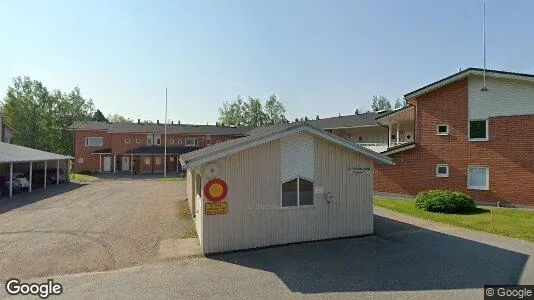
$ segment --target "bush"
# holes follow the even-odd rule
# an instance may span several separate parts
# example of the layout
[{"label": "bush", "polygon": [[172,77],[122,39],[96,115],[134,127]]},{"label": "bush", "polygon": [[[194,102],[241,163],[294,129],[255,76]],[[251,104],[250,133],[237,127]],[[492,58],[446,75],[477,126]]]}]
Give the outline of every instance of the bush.
[{"label": "bush", "polygon": [[470,212],[476,210],[476,205],[471,197],[463,193],[447,190],[428,190],[418,194],[415,201],[415,206],[426,211],[446,213],[453,213]]}]

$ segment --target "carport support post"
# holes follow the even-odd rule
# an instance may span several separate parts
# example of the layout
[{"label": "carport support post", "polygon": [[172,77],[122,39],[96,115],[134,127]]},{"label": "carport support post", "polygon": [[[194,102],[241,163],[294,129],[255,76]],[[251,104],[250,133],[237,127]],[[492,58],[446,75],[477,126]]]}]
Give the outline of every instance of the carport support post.
[{"label": "carport support post", "polygon": [[29,167],[29,187],[28,191],[31,192],[32,190],[32,162],[30,162]]},{"label": "carport support post", "polygon": [[391,142],[392,129],[393,123],[390,123],[389,125],[388,132],[389,130],[388,141],[388,147],[392,147]]},{"label": "carport support post", "polygon": [[10,165],[10,180],[9,193],[9,197],[12,197],[13,187],[13,162],[11,162]]},{"label": "carport support post", "polygon": [[102,170],[102,156],[103,155],[99,154],[99,171],[101,174]]},{"label": "carport support post", "polygon": [[114,169],[113,172],[116,173],[116,168],[117,170],[116,165],[116,155],[114,155],[113,158],[114,161],[113,164]]},{"label": "carport support post", "polygon": [[131,155],[130,160],[130,171],[132,175],[133,173],[133,155]]},{"label": "carport support post", "polygon": [[47,161],[44,161],[44,188],[46,188],[47,180]]},{"label": "carport support post", "polygon": [[396,144],[398,147],[399,143],[399,139],[400,127],[400,122],[397,122],[397,127],[396,140]]},{"label": "carport support post", "polygon": [[57,160],[56,175],[56,185],[60,184],[59,183],[59,172],[60,160]]}]

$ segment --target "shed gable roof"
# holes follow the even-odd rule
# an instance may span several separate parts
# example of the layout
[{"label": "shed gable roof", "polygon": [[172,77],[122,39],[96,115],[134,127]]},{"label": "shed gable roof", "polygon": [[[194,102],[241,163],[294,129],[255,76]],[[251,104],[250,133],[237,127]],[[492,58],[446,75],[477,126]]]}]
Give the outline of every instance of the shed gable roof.
[{"label": "shed gable roof", "polygon": [[195,166],[210,161],[274,140],[278,139],[282,137],[301,132],[305,132],[324,139],[369,158],[379,163],[386,164],[393,164],[391,158],[363,147],[337,136],[315,127],[305,122],[293,123],[273,126],[271,131],[260,134],[254,134],[244,137],[227,141],[206,147],[180,156],[180,160],[188,166]]}]

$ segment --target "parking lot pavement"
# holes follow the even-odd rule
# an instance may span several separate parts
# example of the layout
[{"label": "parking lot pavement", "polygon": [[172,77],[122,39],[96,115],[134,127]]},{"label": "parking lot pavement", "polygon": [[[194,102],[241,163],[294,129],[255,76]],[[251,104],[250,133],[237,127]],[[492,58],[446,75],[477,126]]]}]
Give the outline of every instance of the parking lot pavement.
[{"label": "parking lot pavement", "polygon": [[196,236],[192,220],[178,213],[178,206],[185,205],[185,183],[181,181],[160,181],[152,179],[117,179],[115,180],[101,180],[84,184],[71,183],[29,193],[18,194],[12,199],[1,197],[0,212],[0,278],[5,279],[11,277],[25,278],[93,271],[102,271],[150,263],[158,261],[159,242],[168,239],[176,239]]},{"label": "parking lot pavement", "polygon": [[83,295],[88,298],[126,298],[133,299],[156,298],[223,298],[227,299],[246,298],[287,298],[292,297],[366,299],[483,299],[483,284],[525,284],[532,283],[534,244],[489,234],[422,221],[417,226],[388,217],[375,215],[375,235],[363,237],[306,243],[210,256],[206,258],[177,261],[100,273],[81,274],[54,278],[64,286],[64,299]]}]

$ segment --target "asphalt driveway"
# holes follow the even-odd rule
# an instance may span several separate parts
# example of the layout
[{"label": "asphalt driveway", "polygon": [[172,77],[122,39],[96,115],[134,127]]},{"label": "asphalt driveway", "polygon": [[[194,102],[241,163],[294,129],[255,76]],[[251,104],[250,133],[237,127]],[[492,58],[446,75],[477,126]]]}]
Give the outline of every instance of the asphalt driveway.
[{"label": "asphalt driveway", "polygon": [[[364,237],[307,243],[211,256],[204,258],[170,262],[125,269],[102,273],[89,273],[55,278],[57,282],[62,283],[65,291],[61,298],[68,299],[82,294],[88,298],[125,298],[134,299],[157,298],[226,298],[230,299],[310,297],[320,299],[328,298],[361,299],[483,299],[483,284],[532,284],[534,280],[534,243],[514,239],[416,219],[406,218],[399,214],[385,212],[379,208],[375,210],[375,235]],[[34,281],[44,282],[45,278]]]},{"label": "asphalt driveway", "polygon": [[13,199],[0,197],[0,278],[5,279],[11,277],[26,278],[94,271],[102,271],[144,264],[158,261],[158,247],[161,240],[182,238],[195,236],[193,223],[188,217],[178,213],[178,207],[185,205],[185,182],[169,181],[161,181],[153,179],[116,179],[114,180],[101,180],[84,184],[73,183],[66,185],[54,186],[47,190],[16,195]]}]

